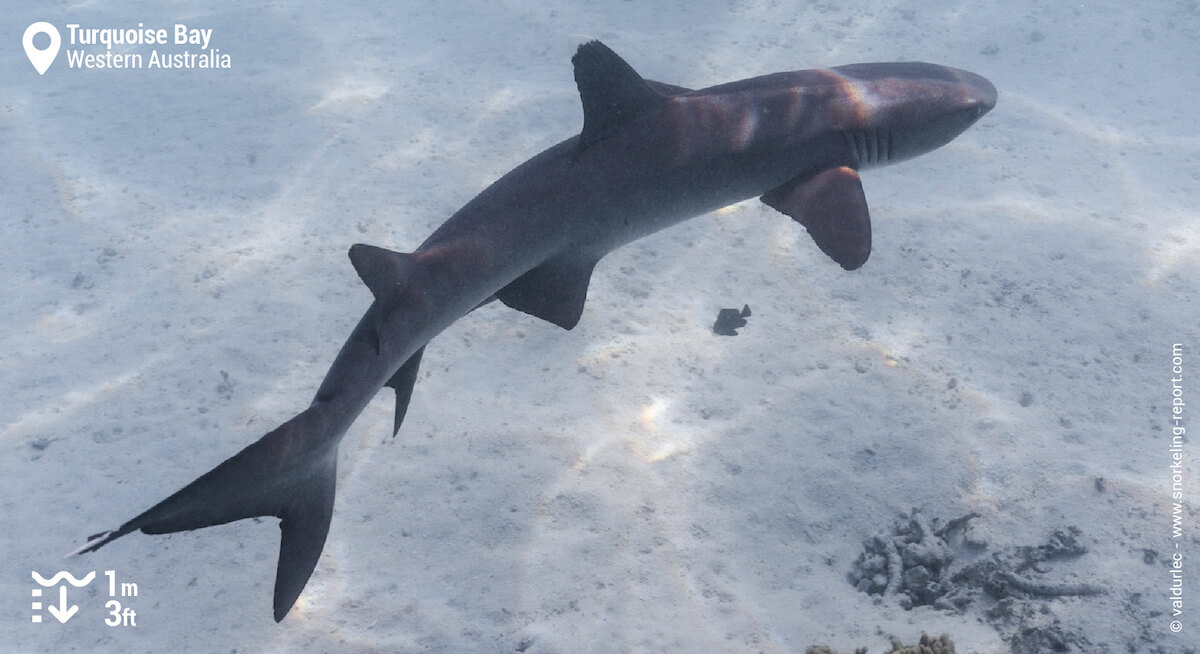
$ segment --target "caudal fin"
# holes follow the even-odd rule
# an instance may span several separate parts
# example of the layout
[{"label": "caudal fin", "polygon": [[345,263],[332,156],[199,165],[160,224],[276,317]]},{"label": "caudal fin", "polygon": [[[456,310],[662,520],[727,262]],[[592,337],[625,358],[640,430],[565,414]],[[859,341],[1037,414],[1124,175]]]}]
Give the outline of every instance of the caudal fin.
[{"label": "caudal fin", "polygon": [[274,594],[274,619],[281,621],[299,596],[317,563],[327,536],[334,502],[336,477],[336,440],[329,438],[318,407],[310,407],[169,497],[116,529],[94,535],[81,547],[67,556],[94,551],[115,539],[139,529],[148,535],[192,530],[252,517],[275,516],[280,518],[281,540]]}]

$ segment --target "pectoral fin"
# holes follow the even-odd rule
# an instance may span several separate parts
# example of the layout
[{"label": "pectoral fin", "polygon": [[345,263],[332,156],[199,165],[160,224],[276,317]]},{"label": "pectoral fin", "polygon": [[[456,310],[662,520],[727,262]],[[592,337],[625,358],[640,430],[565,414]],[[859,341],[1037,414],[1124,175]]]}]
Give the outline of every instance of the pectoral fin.
[{"label": "pectoral fin", "polygon": [[868,258],[871,250],[871,231],[868,207],[858,174],[848,166],[819,171],[816,175],[798,177],[764,194],[760,199],[766,204],[804,225],[820,249],[846,270],[854,270],[862,266]]},{"label": "pectoral fin", "polygon": [[496,296],[507,306],[548,321],[569,330],[576,325],[583,311],[590,277],[598,258],[584,257],[577,255],[559,255],[530,270],[497,292]]}]

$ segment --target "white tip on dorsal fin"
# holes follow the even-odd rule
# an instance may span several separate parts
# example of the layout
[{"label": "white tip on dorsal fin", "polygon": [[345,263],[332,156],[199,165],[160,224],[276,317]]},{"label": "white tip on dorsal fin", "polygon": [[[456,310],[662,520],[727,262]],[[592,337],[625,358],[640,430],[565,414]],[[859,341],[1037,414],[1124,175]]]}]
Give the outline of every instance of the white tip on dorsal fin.
[{"label": "white tip on dorsal fin", "polygon": [[579,47],[589,42],[599,40],[594,37],[584,34],[573,34],[568,37],[569,52],[573,54],[578,51]]},{"label": "white tip on dorsal fin", "polygon": [[657,92],[627,63],[600,41],[592,40],[579,46],[573,58],[574,72],[584,111],[584,125],[581,135],[581,146],[586,147],[607,137],[641,113],[663,103],[666,99]]}]

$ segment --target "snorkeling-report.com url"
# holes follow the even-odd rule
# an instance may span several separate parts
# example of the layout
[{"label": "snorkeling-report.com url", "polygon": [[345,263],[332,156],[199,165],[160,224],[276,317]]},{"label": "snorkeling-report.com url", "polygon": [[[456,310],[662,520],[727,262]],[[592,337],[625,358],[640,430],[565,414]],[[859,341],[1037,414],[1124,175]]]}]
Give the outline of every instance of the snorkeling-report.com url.
[{"label": "snorkeling-report.com url", "polygon": [[1171,512],[1171,538],[1173,545],[1168,569],[1170,575],[1168,591],[1170,623],[1169,628],[1172,633],[1183,632],[1184,608],[1184,551],[1182,547],[1184,526],[1185,450],[1185,429],[1184,354],[1183,343],[1174,343],[1171,352],[1171,397],[1169,461]]}]

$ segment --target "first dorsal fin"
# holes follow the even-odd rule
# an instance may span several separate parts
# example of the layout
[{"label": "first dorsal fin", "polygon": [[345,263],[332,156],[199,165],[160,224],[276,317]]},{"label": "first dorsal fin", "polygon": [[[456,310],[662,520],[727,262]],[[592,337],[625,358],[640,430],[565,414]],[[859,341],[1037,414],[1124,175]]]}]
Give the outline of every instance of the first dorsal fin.
[{"label": "first dorsal fin", "polygon": [[665,97],[657,92],[627,63],[600,41],[593,40],[581,45],[572,59],[575,77],[580,94],[584,113],[584,126],[580,137],[582,146],[587,147],[611,135],[617,129],[641,113],[662,103]]},{"label": "first dorsal fin", "polygon": [[667,96],[681,95],[694,92],[694,89],[679,86],[656,81],[648,79],[644,81],[656,92],[662,95]]}]

